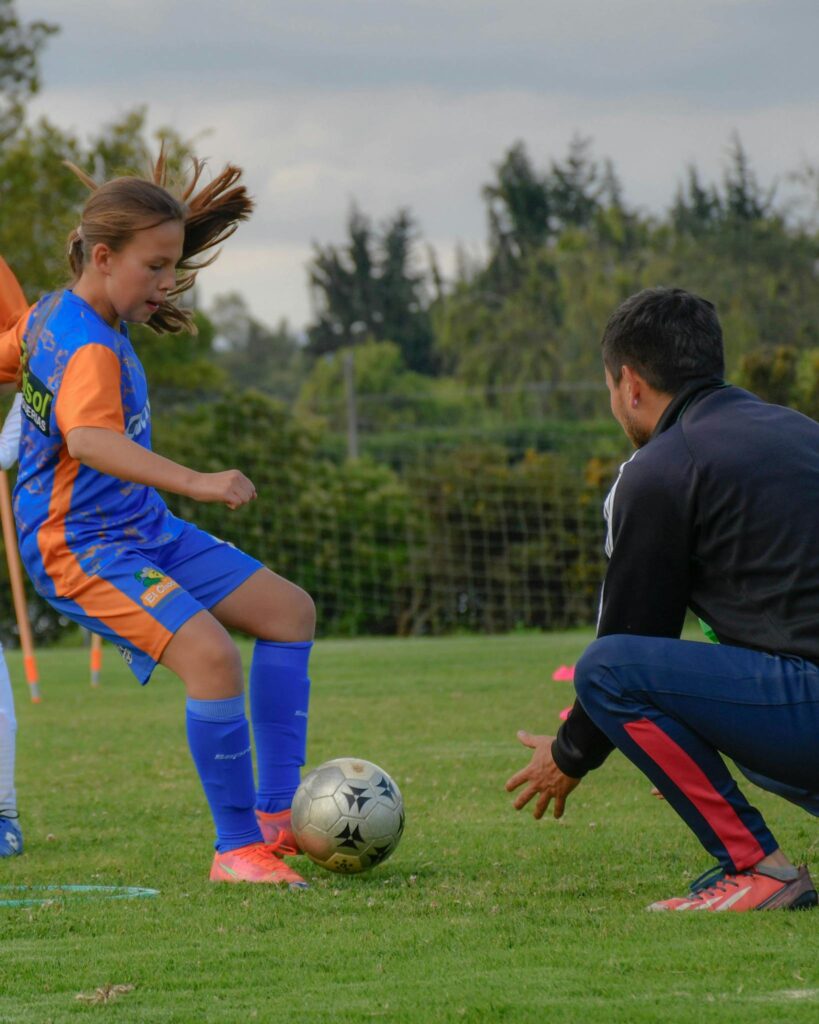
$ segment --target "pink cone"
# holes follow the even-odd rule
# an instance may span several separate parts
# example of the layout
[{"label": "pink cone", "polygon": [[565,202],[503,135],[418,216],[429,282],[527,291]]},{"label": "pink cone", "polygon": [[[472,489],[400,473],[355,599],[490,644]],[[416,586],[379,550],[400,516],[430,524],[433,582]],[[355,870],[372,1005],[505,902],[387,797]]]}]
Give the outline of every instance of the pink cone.
[{"label": "pink cone", "polygon": [[559,716],[560,720],[565,721],[567,720],[574,706],[569,706],[560,711]]},{"label": "pink cone", "polygon": [[574,675],[574,666],[561,665],[553,672],[552,679],[555,681],[566,681],[570,682],[573,681]]}]

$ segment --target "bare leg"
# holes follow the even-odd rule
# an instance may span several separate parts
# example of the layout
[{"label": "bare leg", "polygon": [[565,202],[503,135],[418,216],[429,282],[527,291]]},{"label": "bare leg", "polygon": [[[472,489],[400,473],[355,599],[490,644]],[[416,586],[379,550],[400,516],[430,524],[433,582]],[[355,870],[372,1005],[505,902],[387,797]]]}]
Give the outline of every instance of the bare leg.
[{"label": "bare leg", "polygon": [[192,617],[178,630],[164,650],[160,663],[175,673],[184,683],[188,697],[200,700],[216,700],[239,696],[244,690],[242,665],[238,650],[227,631],[213,615],[203,610]]},{"label": "bare leg", "polygon": [[309,595],[302,589],[266,568],[261,568],[235,590],[211,609],[212,615],[226,627],[238,629],[258,639],[281,643],[295,643],[313,640],[315,625],[315,606]]}]

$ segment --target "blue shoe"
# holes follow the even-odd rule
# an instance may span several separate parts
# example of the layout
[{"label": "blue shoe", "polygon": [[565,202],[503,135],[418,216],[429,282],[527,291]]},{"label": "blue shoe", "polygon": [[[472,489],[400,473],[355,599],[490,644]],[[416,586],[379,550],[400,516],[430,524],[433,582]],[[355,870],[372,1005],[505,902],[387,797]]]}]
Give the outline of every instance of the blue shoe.
[{"label": "blue shoe", "polygon": [[9,857],[23,853],[23,839],[20,827],[16,819],[0,817],[0,857]]}]

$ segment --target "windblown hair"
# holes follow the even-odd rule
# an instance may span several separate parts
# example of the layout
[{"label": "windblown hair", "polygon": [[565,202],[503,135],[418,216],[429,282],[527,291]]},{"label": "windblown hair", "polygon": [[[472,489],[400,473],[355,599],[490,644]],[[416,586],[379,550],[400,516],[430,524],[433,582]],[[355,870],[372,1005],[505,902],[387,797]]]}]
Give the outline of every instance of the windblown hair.
[{"label": "windblown hair", "polygon": [[150,179],[130,176],[115,178],[101,185],[71,162],[65,165],[93,192],[83,209],[80,225],[71,232],[68,239],[68,257],[75,284],[79,279],[95,244],[104,243],[114,251],[120,251],[137,232],[157,226],[168,221],[178,221],[184,224],[183,254],[177,266],[177,281],[167,298],[146,323],[157,333],[174,333],[184,330],[195,334],[196,330],[191,311],[177,305],[175,300],[193,286],[198,272],[218,258],[218,251],[205,258],[200,257],[229,238],[241,222],[249,217],[254,204],[244,185],[239,183],[242,169],[229,164],[212,182],[197,189],[205,166],[204,161],[194,158],[192,173],[180,188],[178,198],[169,188],[169,170],[165,154],[163,150],[150,168]]}]

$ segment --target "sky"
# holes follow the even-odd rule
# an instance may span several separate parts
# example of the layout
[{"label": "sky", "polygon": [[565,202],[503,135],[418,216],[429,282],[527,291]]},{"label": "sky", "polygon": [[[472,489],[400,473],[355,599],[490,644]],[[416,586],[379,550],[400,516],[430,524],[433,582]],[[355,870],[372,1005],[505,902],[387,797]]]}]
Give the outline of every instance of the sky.
[{"label": "sky", "polygon": [[306,268],[315,244],[344,243],[346,219],[353,202],[378,224],[408,206],[445,272],[451,272],[457,247],[478,255],[485,249],[486,219],[480,192],[511,145],[522,139],[538,170],[565,157],[573,135],[591,138],[595,157],[612,159],[628,204],[657,213],[668,207],[688,165],[694,163],[707,181],[721,179],[733,133],[738,133],[761,183],[771,185],[806,163],[819,166],[819,79],[815,54],[819,28],[817,0],[308,0],[16,0],[21,20],[45,19],[62,27],[49,41],[42,59],[42,89],[30,106],[31,117],[43,116],[86,139],[136,106],[146,106],[149,127],[172,126],[217,168],[229,160],[242,166],[258,204],[256,214],[227,244],[218,262],[199,277],[204,305],[223,292],[240,291],[256,317],[272,326],[284,317],[298,330],[312,317]]}]

